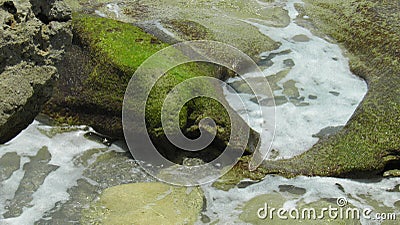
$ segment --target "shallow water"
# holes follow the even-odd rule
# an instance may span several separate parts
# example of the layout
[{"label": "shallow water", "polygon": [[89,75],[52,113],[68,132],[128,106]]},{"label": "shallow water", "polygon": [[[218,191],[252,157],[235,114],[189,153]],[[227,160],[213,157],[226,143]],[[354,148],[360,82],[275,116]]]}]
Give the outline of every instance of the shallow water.
[{"label": "shallow water", "polygon": [[[9,162],[14,162],[14,166],[9,164],[1,164],[0,171],[0,220],[2,224],[79,224],[81,210],[88,207],[90,202],[94,201],[105,188],[125,183],[142,182],[150,182],[155,180],[138,167],[123,145],[114,144],[109,147],[96,141],[87,139],[84,135],[93,130],[85,126],[73,127],[52,127],[36,121],[9,143],[0,146],[0,160],[7,158]],[[362,180],[316,177],[299,177],[291,179],[270,175],[260,182],[254,184],[244,181],[236,187],[228,191],[217,190],[210,185],[202,186],[206,199],[207,204],[198,223],[218,222],[216,224],[246,224],[241,219],[243,211],[256,217],[256,213],[250,206],[246,206],[246,201],[261,199],[254,207],[263,207],[263,201],[270,203],[272,207],[283,207],[287,209],[318,203],[325,207],[329,205],[336,206],[335,199],[345,197],[350,205],[359,209],[372,208],[372,217],[378,213],[396,213],[397,218],[400,218],[400,178],[393,178]],[[363,219],[363,224],[379,224],[379,221]],[[386,224],[396,224],[395,221],[386,221]],[[43,150],[43,146],[47,146],[48,154]],[[16,162],[21,162],[15,167]]]},{"label": "shallow water", "polygon": [[127,183],[152,181],[154,180],[140,169],[122,144],[116,143],[110,146],[86,138],[84,135],[94,131],[90,128],[85,126],[67,127],[52,127],[36,121],[9,143],[0,146],[0,161],[6,158],[9,163],[2,163],[0,170],[0,218],[1,224],[42,224],[57,223],[62,224],[69,223],[78,223],[80,216],[80,211],[96,198],[103,189],[120,184]]},{"label": "shallow water", "polygon": [[[262,220],[257,220],[257,209],[263,207],[265,202],[276,208],[282,207],[287,210],[294,208],[301,209],[307,207],[315,207],[318,214],[320,208],[330,206],[339,208],[337,201],[338,198],[347,201],[347,205],[357,209],[371,209],[371,219],[359,217],[362,224],[379,224],[384,221],[374,220],[376,213],[395,213],[396,220],[387,220],[385,224],[396,224],[400,218],[400,179],[396,178],[371,180],[355,180],[324,177],[299,177],[291,179],[287,179],[279,176],[269,175],[263,181],[244,188],[236,188],[226,191],[217,190],[211,187],[203,187],[207,200],[207,209],[203,213],[212,221],[218,221],[218,224],[247,224],[238,218],[245,212],[249,213],[261,224],[267,224],[269,218]],[[252,200],[261,200],[255,204],[256,210],[253,210],[245,203]],[[308,224],[318,222],[315,224],[322,224],[322,220],[303,220],[303,223]],[[279,220],[276,214],[273,219],[280,224],[286,222],[283,220]],[[326,214],[325,219],[329,219]]]},{"label": "shallow water", "polygon": [[[282,43],[279,49],[261,54],[265,60],[259,63],[261,68],[264,68],[264,74],[268,77],[277,77],[276,73],[282,73],[281,77],[268,80],[275,96],[276,110],[276,121],[275,138],[271,147],[278,152],[277,158],[289,158],[304,152],[317,142],[318,138],[313,136],[324,128],[342,126],[346,123],[367,92],[366,82],[351,73],[348,64],[348,59],[343,55],[342,51],[338,46],[312,34],[309,30],[299,26],[294,22],[298,14],[293,5],[302,1],[291,0],[287,2],[285,7],[288,11],[292,21],[287,27],[281,28],[264,26],[254,22],[247,21],[259,28],[262,33],[270,37],[275,41]],[[225,90],[226,95],[231,104],[243,117],[248,111],[252,122],[251,126],[256,130],[260,131],[262,119],[258,110],[258,105],[250,100],[255,97],[249,94],[242,94],[243,99],[250,107],[246,110],[237,107],[240,103],[233,102],[232,93]],[[234,78],[227,81],[234,85],[240,79]],[[255,77],[249,73],[246,78]],[[266,136],[269,131],[263,131]]]}]

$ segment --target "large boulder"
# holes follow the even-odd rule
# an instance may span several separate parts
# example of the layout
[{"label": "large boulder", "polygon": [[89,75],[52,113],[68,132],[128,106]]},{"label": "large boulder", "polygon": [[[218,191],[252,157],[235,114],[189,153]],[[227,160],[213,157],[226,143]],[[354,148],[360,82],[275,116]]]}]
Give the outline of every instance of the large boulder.
[{"label": "large boulder", "polygon": [[[41,110],[42,106],[51,96],[52,92],[52,88],[58,75],[56,67],[57,63],[61,58],[65,47],[71,43],[72,38],[72,34],[70,30],[70,24],[71,13],[68,7],[61,1],[22,1],[0,0],[0,18],[1,28],[0,37],[0,143],[4,143],[10,140],[29,125]],[[42,8],[44,2],[48,5]]]},{"label": "large boulder", "polygon": [[[136,69],[150,56],[169,45],[161,41],[154,36],[131,24],[120,22],[115,20],[82,14],[76,14],[73,19],[74,45],[68,50],[60,68],[61,76],[52,99],[46,106],[44,111],[61,122],[77,124],[85,124],[91,126],[97,131],[106,135],[123,138],[122,119],[122,109],[124,96],[128,83]],[[228,114],[228,110],[233,111],[230,107],[226,108],[216,101],[208,98],[196,98],[188,102],[182,109],[180,113],[180,128],[185,135],[190,138],[196,138],[200,134],[199,121],[208,117],[214,119],[217,126],[216,138],[206,151],[196,152],[182,151],[170,144],[165,135],[161,121],[161,108],[167,94],[178,84],[190,78],[202,76],[211,76],[221,79],[225,74],[215,65],[200,63],[189,63],[174,68],[167,72],[155,85],[150,93],[146,106],[146,119],[147,131],[160,152],[169,159],[176,162],[182,162],[183,157],[198,157],[208,161],[218,156],[225,148],[230,140],[231,120],[235,120],[243,127],[249,127],[240,116],[234,113],[231,119]],[[206,82],[196,84],[197,90],[207,92],[214,96],[223,96],[222,87]],[[150,81],[148,77],[141,77],[135,87],[139,89]],[[247,147],[250,152],[254,150],[256,141]],[[256,140],[259,135],[251,131],[251,139]],[[179,94],[186,97],[192,93],[183,92]],[[134,109],[136,114],[140,109]]]}]

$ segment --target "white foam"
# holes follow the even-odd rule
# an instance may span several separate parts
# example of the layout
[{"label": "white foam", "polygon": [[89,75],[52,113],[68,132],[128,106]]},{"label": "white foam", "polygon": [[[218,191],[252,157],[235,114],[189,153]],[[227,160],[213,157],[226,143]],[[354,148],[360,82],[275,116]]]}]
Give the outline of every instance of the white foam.
[{"label": "white foam", "polygon": [[121,14],[121,9],[117,3],[110,3],[106,5],[106,7],[108,10],[109,11],[113,13],[114,13],[116,18],[120,18]]},{"label": "white foam", "polygon": [[[288,209],[295,207],[300,202],[310,203],[324,199],[346,197],[349,203],[360,209],[370,208],[373,209],[373,207],[369,205],[360,196],[365,195],[374,200],[390,208],[400,216],[400,211],[394,207],[394,203],[400,199],[400,192],[387,192],[400,182],[400,178],[383,179],[377,182],[367,181],[360,181],[347,179],[324,177],[300,177],[288,179],[279,176],[269,175],[259,183],[251,185],[243,189],[235,188],[226,191],[218,190],[208,185],[203,187],[207,201],[207,207],[205,214],[213,221],[219,220],[218,224],[246,224],[238,218],[242,212],[242,208],[246,202],[258,196],[275,192],[279,192],[279,185],[292,185],[306,190],[306,193],[295,198],[289,199],[284,203],[284,207]],[[362,224],[370,224],[371,221],[361,220]],[[338,183],[342,186],[345,192],[342,192],[338,187]],[[281,207],[279,204],[272,207]],[[379,208],[374,211],[379,213]],[[333,207],[338,206],[333,203]],[[283,196],[287,195],[283,192]],[[198,224],[202,224],[199,220]],[[256,215],[256,211],[253,213]]]},{"label": "white foam", "polygon": [[[41,133],[37,127],[46,128],[52,128],[35,121],[15,138],[6,144],[0,146],[0,157],[8,152],[15,152],[22,157],[20,169],[14,172],[10,178],[0,184],[2,200],[0,200],[0,219],[5,211],[5,199],[12,199],[24,174],[23,165],[29,161],[28,156],[34,156],[43,146],[47,146],[51,156],[50,164],[60,167],[49,174],[44,181],[44,182],[32,196],[33,200],[30,203],[31,207],[24,207],[22,214],[15,218],[2,218],[2,222],[6,224],[32,224],[43,216],[44,213],[54,207],[56,202],[68,200],[69,196],[66,190],[76,185],[77,180],[82,177],[83,167],[74,165],[73,158],[90,149],[97,148],[104,148],[104,145],[88,140],[82,136],[86,131],[79,130],[58,134],[51,138]],[[85,127],[76,127],[80,129]]]}]

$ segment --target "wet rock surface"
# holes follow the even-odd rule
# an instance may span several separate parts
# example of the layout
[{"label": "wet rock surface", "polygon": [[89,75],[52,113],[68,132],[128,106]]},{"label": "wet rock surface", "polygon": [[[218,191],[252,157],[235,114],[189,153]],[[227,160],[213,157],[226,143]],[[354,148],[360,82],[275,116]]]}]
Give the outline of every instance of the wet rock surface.
[{"label": "wet rock surface", "polygon": [[11,153],[7,153],[0,158],[0,165],[2,165],[0,169],[0,182],[1,182],[8,179],[13,173],[14,172],[19,169],[20,165],[20,157],[17,153],[13,152]]},{"label": "wet rock surface", "polygon": [[70,31],[70,21],[71,13],[68,7],[60,1],[10,1],[0,0],[0,76],[0,143],[6,142],[12,138],[29,125],[40,111],[42,106],[51,96],[52,92],[52,88],[57,77],[57,71],[56,67],[57,63],[61,58],[65,47],[71,43],[72,35]]},{"label": "wet rock surface", "polygon": [[77,166],[83,166],[85,169],[82,174],[82,178],[77,181],[77,185],[70,188],[67,191],[70,196],[67,201],[60,201],[56,203],[54,207],[46,212],[42,218],[35,223],[36,225],[45,224],[49,224],[50,220],[52,223],[61,224],[69,223],[71,221],[80,221],[82,214],[82,210],[85,210],[90,204],[96,200],[104,189],[123,184],[141,182],[149,182],[154,181],[154,179],[141,170],[128,152],[124,152],[110,151],[108,147],[104,148],[96,149],[90,149],[74,159],[74,164]]},{"label": "wet rock surface", "polygon": [[307,36],[303,34],[298,34],[300,35],[295,35],[292,39],[293,41],[298,42],[306,42],[310,41],[310,38]]},{"label": "wet rock surface", "polygon": [[81,220],[81,224],[91,224],[95,223],[108,224],[128,224],[132,223],[143,224],[192,224],[196,221],[203,206],[203,195],[200,188],[191,188],[170,186],[162,183],[136,183],[116,186],[105,190],[100,197],[98,201],[93,203],[89,209],[83,212],[83,216]]},{"label": "wet rock surface", "polygon": [[343,126],[329,126],[327,127],[322,129],[317,133],[312,136],[314,137],[321,138],[325,138],[329,136],[333,135],[338,132],[342,129],[343,129]]}]

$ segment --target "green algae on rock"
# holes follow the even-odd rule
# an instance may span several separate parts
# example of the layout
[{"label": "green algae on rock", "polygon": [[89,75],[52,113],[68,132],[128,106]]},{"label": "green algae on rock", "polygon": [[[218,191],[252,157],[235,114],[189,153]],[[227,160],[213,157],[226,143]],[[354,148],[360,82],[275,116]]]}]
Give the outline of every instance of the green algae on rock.
[{"label": "green algae on rock", "polygon": [[269,171],[265,170],[262,166],[258,167],[256,170],[252,171],[248,170],[249,166],[250,156],[243,156],[236,165],[221,177],[212,184],[212,186],[218,189],[227,191],[232,188],[236,187],[242,180],[250,178],[252,180],[259,181],[257,180],[262,180]]},{"label": "green algae on rock", "polygon": [[[166,46],[166,44],[150,44],[153,37],[144,33],[140,29],[130,25],[111,20],[85,16],[75,15],[73,20],[74,30],[74,41],[83,46],[75,46],[67,52],[66,58],[63,62],[59,84],[52,100],[45,111],[54,117],[60,119],[74,117],[76,118],[68,121],[75,123],[79,121],[84,124],[92,125],[98,131],[114,135],[122,136],[122,126],[118,120],[120,116],[122,105],[122,101],[126,86],[131,76],[140,63],[152,54]],[[111,117],[111,120],[105,120],[104,117]],[[80,112],[78,118],[76,112]]]},{"label": "green algae on rock", "polygon": [[[149,57],[160,50],[168,46],[155,37],[132,25],[114,20],[81,14],[76,14],[73,19],[74,31],[74,40],[75,46],[67,53],[59,84],[51,102],[47,106],[45,112],[65,122],[65,117],[70,122],[90,125],[98,132],[113,136],[123,137],[121,120],[122,104],[126,88],[131,77],[139,66]],[[155,144],[161,147],[160,151],[171,160],[177,162],[181,161],[183,156],[175,153],[176,147],[172,146],[165,137],[161,121],[161,110],[165,98],[171,89],[178,84],[190,78],[202,76],[213,76],[218,78],[225,75],[219,72],[219,68],[212,64],[198,63],[186,63],[170,70],[160,79],[156,83],[149,95],[146,106],[146,119],[147,131]],[[238,115],[229,119],[228,110],[215,100],[199,97],[188,102],[180,111],[180,128],[186,136],[196,138],[200,133],[198,123],[201,119],[209,117],[214,119],[217,126],[216,138],[207,152],[195,153],[195,156],[207,160],[217,157],[229,141],[231,126],[231,119],[237,120],[241,123],[246,124]],[[222,89],[206,81],[196,84],[196,90],[211,93],[210,96],[222,95]],[[136,87],[140,90],[142,82],[150,82],[148,77],[141,77]],[[188,91],[178,93],[182,96],[191,95]],[[257,135],[253,131],[250,138],[257,139]],[[132,102],[134,110],[139,111],[141,109],[135,109],[135,98]]]},{"label": "green algae on rock", "polygon": [[82,217],[80,222],[83,224],[173,224],[193,224],[197,221],[199,214],[203,207],[203,196],[202,191],[198,188],[190,188],[170,186],[162,183],[136,183],[116,186],[106,189],[101,195],[98,201],[94,202],[89,209],[83,211]]}]

